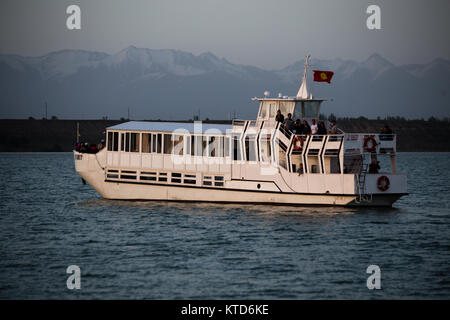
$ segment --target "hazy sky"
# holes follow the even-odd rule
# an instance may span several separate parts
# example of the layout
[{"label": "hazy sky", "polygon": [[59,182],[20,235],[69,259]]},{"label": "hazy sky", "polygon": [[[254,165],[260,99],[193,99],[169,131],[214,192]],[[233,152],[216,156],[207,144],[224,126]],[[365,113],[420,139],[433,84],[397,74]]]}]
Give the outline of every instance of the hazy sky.
[{"label": "hazy sky", "polygon": [[[308,53],[317,58],[343,58],[363,60],[373,53],[377,52],[396,64],[423,63],[438,57],[450,59],[449,31],[450,0],[392,0],[388,1],[370,0],[296,0],[147,0],[92,0],[86,1],[64,0],[0,0],[0,52],[27,55],[39,55],[62,49],[83,49],[114,53],[130,45],[155,49],[177,49],[198,54],[209,51],[234,63],[254,65],[268,69],[283,67],[301,58]],[[81,30],[67,30],[66,25],[66,7],[71,4],[78,4],[81,9]],[[368,4],[378,4],[381,9],[381,30],[368,30],[366,26]]]}]

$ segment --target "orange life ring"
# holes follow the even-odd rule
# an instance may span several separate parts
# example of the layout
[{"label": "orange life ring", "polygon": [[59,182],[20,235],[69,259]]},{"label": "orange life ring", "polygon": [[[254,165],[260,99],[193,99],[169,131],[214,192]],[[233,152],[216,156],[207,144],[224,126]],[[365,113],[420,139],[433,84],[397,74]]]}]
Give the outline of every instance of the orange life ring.
[{"label": "orange life ring", "polygon": [[294,151],[298,151],[302,150],[303,144],[304,143],[302,137],[297,135],[296,135],[293,140],[293,147]]},{"label": "orange life ring", "polygon": [[380,176],[377,181],[377,185],[378,189],[382,191],[387,191],[385,190],[389,189],[390,183],[390,181],[388,177],[383,175],[384,176]]},{"label": "orange life ring", "polygon": [[376,149],[377,144],[375,138],[372,136],[367,136],[364,140],[364,144],[363,146],[365,151],[373,153]]}]

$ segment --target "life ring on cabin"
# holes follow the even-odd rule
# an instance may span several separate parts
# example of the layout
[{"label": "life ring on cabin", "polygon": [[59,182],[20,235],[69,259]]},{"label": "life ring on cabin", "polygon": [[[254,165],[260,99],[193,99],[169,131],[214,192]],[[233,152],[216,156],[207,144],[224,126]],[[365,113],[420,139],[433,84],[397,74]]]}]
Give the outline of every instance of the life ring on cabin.
[{"label": "life ring on cabin", "polygon": [[373,153],[376,149],[377,143],[374,137],[372,136],[368,136],[364,139],[364,143],[363,146],[365,151]]},{"label": "life ring on cabin", "polygon": [[303,144],[304,142],[301,136],[296,135],[293,140],[293,149],[294,151],[298,151],[302,150]]},{"label": "life ring on cabin", "polygon": [[384,176],[380,176],[377,181],[377,185],[378,189],[382,191],[387,191],[385,190],[389,189],[390,183],[390,181],[388,177],[383,175]]}]

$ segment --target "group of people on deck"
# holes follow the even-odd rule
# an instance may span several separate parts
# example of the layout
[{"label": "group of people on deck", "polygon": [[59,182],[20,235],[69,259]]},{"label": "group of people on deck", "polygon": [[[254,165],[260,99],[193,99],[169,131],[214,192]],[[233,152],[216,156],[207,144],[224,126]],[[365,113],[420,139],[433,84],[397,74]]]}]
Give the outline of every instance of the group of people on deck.
[{"label": "group of people on deck", "polygon": [[291,131],[296,134],[310,135],[309,134],[315,135],[338,134],[338,130],[336,126],[336,121],[334,120],[331,121],[331,126],[328,131],[325,124],[322,120],[317,125],[315,119],[312,119],[311,126],[306,119],[302,121],[298,119],[294,121],[292,118],[292,114],[288,112],[287,118],[284,117],[280,110],[278,110],[275,119],[277,122],[281,122],[285,129]]},{"label": "group of people on deck", "polygon": [[74,150],[83,153],[90,153],[94,154],[103,149],[105,145],[103,138],[100,143],[98,145],[94,144],[84,143],[77,143],[74,148]]}]

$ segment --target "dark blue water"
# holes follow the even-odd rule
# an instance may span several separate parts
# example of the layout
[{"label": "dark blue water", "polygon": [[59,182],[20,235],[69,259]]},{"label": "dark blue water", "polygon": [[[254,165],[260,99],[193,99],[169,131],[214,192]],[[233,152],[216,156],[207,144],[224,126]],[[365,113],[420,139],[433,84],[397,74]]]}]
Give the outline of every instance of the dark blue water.
[{"label": "dark blue water", "polygon": [[[39,298],[78,298],[221,299],[306,299],[333,298],[351,299],[394,298],[450,298],[450,210],[449,205],[450,181],[450,153],[403,153],[399,155],[399,171],[408,172],[410,194],[389,209],[308,208],[269,206],[112,201],[104,200],[88,185],[83,185],[74,171],[72,155],[68,153],[0,153],[0,298],[34,299]],[[366,268],[373,263],[381,268],[381,290],[368,290],[366,286]],[[81,290],[68,290],[66,268],[74,264],[81,268]]]}]

